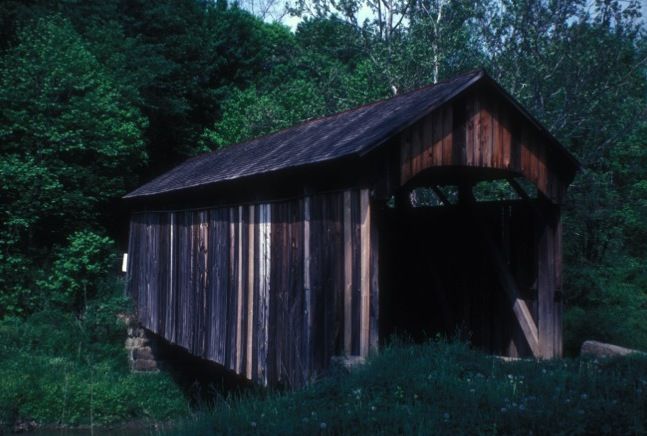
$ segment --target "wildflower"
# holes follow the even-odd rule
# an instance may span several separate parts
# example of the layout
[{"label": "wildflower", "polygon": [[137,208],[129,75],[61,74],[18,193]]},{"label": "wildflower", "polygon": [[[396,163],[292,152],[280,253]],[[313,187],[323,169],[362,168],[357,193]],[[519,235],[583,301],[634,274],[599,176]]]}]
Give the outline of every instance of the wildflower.
[{"label": "wildflower", "polygon": [[446,412],[443,415],[443,416],[446,422],[450,417],[450,414]]},{"label": "wildflower", "polygon": [[325,430],[327,428],[327,424],[325,422],[321,422],[320,424],[320,428],[321,430]]},{"label": "wildflower", "polygon": [[255,421],[252,421],[251,423],[251,427],[255,428],[257,425]]},{"label": "wildflower", "polygon": [[503,409],[502,407],[500,411],[503,413],[506,413],[507,411],[507,410],[504,406]]},{"label": "wildflower", "polygon": [[588,399],[588,395],[585,393],[584,392],[581,396],[581,399],[585,400]]},{"label": "wildflower", "polygon": [[471,394],[472,393],[475,393],[475,389],[471,388],[473,389],[470,389]]}]

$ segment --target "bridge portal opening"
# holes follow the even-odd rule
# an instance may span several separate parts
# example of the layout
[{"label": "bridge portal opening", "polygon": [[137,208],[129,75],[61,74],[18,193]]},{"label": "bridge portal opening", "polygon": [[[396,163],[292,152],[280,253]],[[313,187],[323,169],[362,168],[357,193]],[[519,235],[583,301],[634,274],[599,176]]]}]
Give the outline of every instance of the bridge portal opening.
[{"label": "bridge portal opening", "polygon": [[[536,214],[542,201],[530,184],[506,174],[507,178],[501,178],[501,174],[484,174],[480,171],[465,169],[461,172],[460,185],[437,170],[415,179],[382,207],[380,252],[381,292],[380,336],[384,339],[397,335],[419,342],[440,335],[469,341],[473,346],[494,354],[513,356],[533,356],[533,351],[512,307],[521,301],[528,309],[530,320],[536,326],[538,317],[538,301],[539,243],[543,228]],[[517,293],[515,300],[510,292]]]}]

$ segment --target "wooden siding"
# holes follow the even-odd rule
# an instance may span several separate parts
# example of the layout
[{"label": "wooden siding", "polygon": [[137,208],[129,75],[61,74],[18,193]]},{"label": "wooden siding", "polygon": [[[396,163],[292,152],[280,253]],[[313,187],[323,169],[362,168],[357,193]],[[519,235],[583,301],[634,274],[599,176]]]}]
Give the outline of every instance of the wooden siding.
[{"label": "wooden siding", "polygon": [[325,370],[332,356],[344,354],[366,355],[377,342],[377,251],[373,244],[375,229],[371,227],[371,208],[368,190],[350,190],[309,196],[294,200],[198,210],[145,212],[132,215],[130,231],[127,290],[136,303],[139,319],[143,326],[196,355],[217,363],[247,378],[263,384],[298,386]]},{"label": "wooden siding", "polygon": [[434,167],[462,166],[506,170],[523,176],[535,184],[541,193],[556,203],[561,203],[568,183],[561,169],[558,154],[552,151],[549,143],[528,120],[520,116],[512,106],[497,96],[476,90],[450,104],[442,106],[404,131],[400,137],[400,184],[404,185],[422,171]]}]

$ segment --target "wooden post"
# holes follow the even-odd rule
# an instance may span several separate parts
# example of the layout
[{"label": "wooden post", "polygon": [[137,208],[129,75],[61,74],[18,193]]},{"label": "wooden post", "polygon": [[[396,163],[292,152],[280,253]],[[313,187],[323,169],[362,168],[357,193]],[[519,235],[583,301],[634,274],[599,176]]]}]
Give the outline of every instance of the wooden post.
[{"label": "wooden post", "polygon": [[555,296],[556,281],[555,266],[555,245],[556,215],[552,210],[552,206],[547,198],[540,194],[540,206],[541,214],[536,214],[537,220],[537,248],[538,252],[537,279],[538,303],[538,331],[540,350],[540,356],[544,358],[554,358],[557,354],[555,348],[555,317],[556,313]]}]

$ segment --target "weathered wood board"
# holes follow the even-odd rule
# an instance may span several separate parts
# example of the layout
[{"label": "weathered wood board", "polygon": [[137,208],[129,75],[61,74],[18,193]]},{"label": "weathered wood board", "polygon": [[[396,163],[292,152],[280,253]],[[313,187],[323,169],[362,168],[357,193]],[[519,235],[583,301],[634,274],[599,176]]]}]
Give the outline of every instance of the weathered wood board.
[{"label": "weathered wood board", "polygon": [[502,98],[477,90],[453,101],[453,105],[444,105],[400,133],[400,182],[403,186],[422,171],[435,167],[455,167],[460,166],[504,170],[523,176],[535,184],[540,191],[553,202],[561,203],[567,185],[560,171],[560,158],[556,153],[550,152],[551,148],[547,142],[542,142],[535,126],[518,114],[510,105],[504,104]]},{"label": "weathered wood board", "polygon": [[217,363],[237,373],[262,384],[300,386],[326,369],[333,355],[367,355],[370,344],[377,344],[377,322],[376,300],[377,291],[376,268],[371,256],[377,256],[377,250],[371,248],[371,207],[368,190],[350,190],[317,195],[286,201],[188,211],[164,211],[139,213],[132,216],[129,246],[128,292],[136,302],[139,319],[143,326],[196,355]]}]

